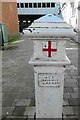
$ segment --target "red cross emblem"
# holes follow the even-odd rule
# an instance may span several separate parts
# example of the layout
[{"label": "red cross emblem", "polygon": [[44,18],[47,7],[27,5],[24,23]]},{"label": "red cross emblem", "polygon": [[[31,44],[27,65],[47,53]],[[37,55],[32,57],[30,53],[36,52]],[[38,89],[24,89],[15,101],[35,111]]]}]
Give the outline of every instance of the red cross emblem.
[{"label": "red cross emblem", "polygon": [[43,52],[44,51],[48,52],[48,57],[51,57],[52,52],[56,52],[58,50],[56,48],[52,48],[52,44],[51,43],[53,42],[49,41],[48,42],[46,46],[46,43],[44,47],[46,48],[43,48]]}]

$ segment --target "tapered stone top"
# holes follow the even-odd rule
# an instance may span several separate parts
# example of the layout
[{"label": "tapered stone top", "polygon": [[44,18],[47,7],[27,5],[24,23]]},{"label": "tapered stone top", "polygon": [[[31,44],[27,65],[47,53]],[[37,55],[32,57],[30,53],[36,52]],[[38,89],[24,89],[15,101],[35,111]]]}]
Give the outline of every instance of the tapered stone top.
[{"label": "tapered stone top", "polygon": [[70,64],[70,62],[66,55],[66,50],[65,52],[66,44],[66,40],[68,40],[74,36],[75,35],[73,29],[62,19],[57,16],[51,14],[47,14],[49,15],[46,15],[34,21],[30,27],[28,28],[33,32],[29,32],[31,33],[30,36],[33,41],[34,45],[34,51],[33,56],[30,61],[29,63],[35,65],[54,65],[52,64],[60,66],[68,64]]},{"label": "tapered stone top", "polygon": [[33,22],[49,22],[47,23],[52,22],[61,22],[61,23],[65,21],[59,17],[52,14],[48,14],[44,16],[39,18],[40,19],[38,19]]},{"label": "tapered stone top", "polygon": [[30,27],[26,28],[24,32],[25,32],[25,35],[36,38],[46,38],[44,37],[49,38],[73,38],[77,35],[76,34],[71,26],[67,24],[64,20],[59,17],[52,14],[48,14],[34,21],[31,25],[32,26],[28,26]]}]

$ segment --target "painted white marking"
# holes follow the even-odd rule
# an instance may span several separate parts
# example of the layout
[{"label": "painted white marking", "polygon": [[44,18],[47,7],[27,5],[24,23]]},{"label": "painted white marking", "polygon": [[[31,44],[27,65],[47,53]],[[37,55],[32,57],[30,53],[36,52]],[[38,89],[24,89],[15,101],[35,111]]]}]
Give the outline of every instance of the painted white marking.
[{"label": "painted white marking", "polygon": [[11,42],[13,43],[17,43],[25,41],[23,40],[19,40],[17,41]]},{"label": "painted white marking", "polygon": [[67,66],[66,69],[70,69],[77,70],[78,68],[73,65],[71,66]]},{"label": "painted white marking", "polygon": [[78,48],[66,48],[66,50],[78,50]]}]

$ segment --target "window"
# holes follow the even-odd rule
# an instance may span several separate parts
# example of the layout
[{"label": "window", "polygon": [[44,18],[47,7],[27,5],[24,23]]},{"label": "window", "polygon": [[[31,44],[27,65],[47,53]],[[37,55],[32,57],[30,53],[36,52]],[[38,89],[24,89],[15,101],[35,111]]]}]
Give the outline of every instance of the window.
[{"label": "window", "polygon": [[55,7],[55,3],[51,3],[51,7]]},{"label": "window", "polygon": [[38,3],[38,8],[41,8],[41,3]]},{"label": "window", "polygon": [[33,3],[33,7],[36,8],[37,8],[37,3]]},{"label": "window", "polygon": [[28,3],[25,3],[25,7],[28,8]]},{"label": "window", "polygon": [[32,8],[32,3],[29,3],[29,8]]},{"label": "window", "polygon": [[50,3],[47,3],[47,7],[50,7]]},{"label": "window", "polygon": [[46,7],[45,3],[42,3],[42,7],[45,8]]},{"label": "window", "polygon": [[21,8],[24,8],[24,4],[22,2],[21,4]]},{"label": "window", "polygon": [[17,3],[17,8],[19,8],[19,3]]}]

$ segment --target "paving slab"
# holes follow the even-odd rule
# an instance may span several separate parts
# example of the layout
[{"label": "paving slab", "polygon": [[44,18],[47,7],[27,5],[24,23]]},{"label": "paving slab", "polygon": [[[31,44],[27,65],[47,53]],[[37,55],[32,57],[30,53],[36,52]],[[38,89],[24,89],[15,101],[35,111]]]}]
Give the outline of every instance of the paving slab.
[{"label": "paving slab", "polygon": [[17,108],[16,106],[13,112],[13,116],[23,116],[24,114],[25,108],[27,107],[23,106],[18,106]]},{"label": "paving slab", "polygon": [[2,115],[6,117],[7,116],[11,116],[12,115],[15,108],[16,107],[3,107],[2,110]]},{"label": "paving slab", "polygon": [[31,101],[30,99],[15,99],[15,100],[12,106],[18,107],[18,106],[22,107],[20,106],[29,106]]},{"label": "paving slab", "polygon": [[35,107],[26,107],[26,109],[24,113],[24,115],[26,115],[30,117],[30,116],[34,116],[35,115],[35,111],[36,111]]}]

